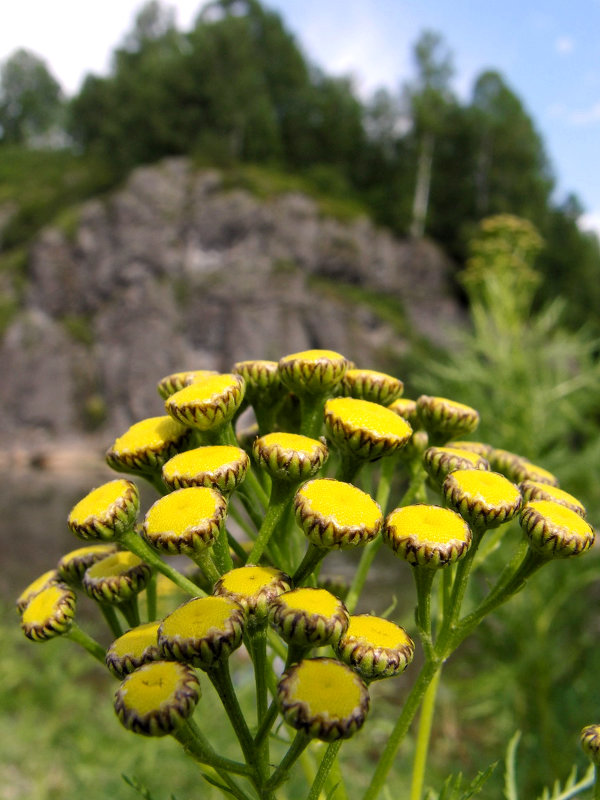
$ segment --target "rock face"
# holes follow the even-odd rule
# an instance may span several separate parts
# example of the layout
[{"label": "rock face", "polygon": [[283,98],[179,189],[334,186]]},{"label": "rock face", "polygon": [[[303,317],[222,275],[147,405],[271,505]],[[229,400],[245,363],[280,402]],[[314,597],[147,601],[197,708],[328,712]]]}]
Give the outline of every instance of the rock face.
[{"label": "rock face", "polygon": [[179,159],[135,171],[124,188],[107,198],[82,205],[75,235],[48,227],[32,246],[27,307],[6,332],[0,347],[1,397],[0,435],[6,442],[22,436],[63,436],[96,426],[107,436],[117,434],[137,419],[164,412],[154,386],[159,378],[172,371],[199,368],[230,369],[234,361],[253,357],[276,359],[289,352],[317,347],[339,350],[359,364],[383,368],[386,357],[401,354],[407,345],[391,324],[382,321],[367,303],[351,304],[341,290],[346,284],[378,293],[395,302],[417,334],[439,341],[445,328],[457,322],[461,313],[448,291],[449,264],[430,242],[400,242],[365,219],[347,224],[321,215],[314,201],[294,193],[263,202],[247,191],[227,189],[219,172],[195,170],[187,160]]}]

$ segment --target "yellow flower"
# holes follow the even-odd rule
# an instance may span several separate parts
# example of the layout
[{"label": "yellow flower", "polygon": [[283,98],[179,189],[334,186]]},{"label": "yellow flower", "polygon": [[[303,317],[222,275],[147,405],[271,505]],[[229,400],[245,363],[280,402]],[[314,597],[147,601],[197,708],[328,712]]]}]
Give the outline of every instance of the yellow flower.
[{"label": "yellow flower", "polygon": [[19,596],[16,601],[17,610],[21,613],[33,597],[43,590],[53,584],[60,582],[60,576],[56,568],[45,572],[37,578],[24,589]]},{"label": "yellow flower", "polygon": [[350,365],[349,361],[342,355],[334,351],[317,349],[299,352],[285,356],[279,362],[278,366],[280,379],[289,389],[297,393],[316,394],[322,394],[329,391],[339,384]]},{"label": "yellow flower", "polygon": [[205,378],[218,374],[215,370],[192,370],[190,371],[182,371],[170,374],[161,379],[157,386],[158,392],[162,398],[166,400],[169,396],[186,387]]},{"label": "yellow flower", "polygon": [[447,504],[453,508],[475,528],[494,528],[513,518],[520,510],[522,499],[518,488],[503,475],[494,472],[472,469],[460,469],[448,475],[443,484],[442,491]]},{"label": "yellow flower", "polygon": [[479,413],[474,409],[456,401],[441,397],[422,395],[417,400],[418,413],[423,426],[432,436],[446,441],[471,432],[475,430],[479,423]]},{"label": "yellow flower", "polygon": [[96,539],[105,540],[115,540],[133,527],[139,510],[139,494],[136,486],[131,481],[124,479],[118,479],[104,484],[93,490],[77,503],[71,511],[67,521],[70,528],[75,535],[84,540]]},{"label": "yellow flower", "polygon": [[352,669],[338,661],[328,658],[304,659],[284,672],[277,689],[277,698],[284,717],[287,723],[311,737],[330,742],[351,737],[364,723],[369,707],[369,695],[366,685]]},{"label": "yellow flower", "polygon": [[397,555],[413,565],[434,568],[443,567],[458,560],[465,555],[471,543],[472,535],[468,525],[460,515],[449,509],[432,505],[418,504],[394,509],[386,518],[383,530],[383,539]]},{"label": "yellow flower", "polygon": [[534,500],[526,503],[521,513],[521,525],[531,545],[535,550],[548,558],[561,558],[580,554],[591,547],[595,538],[594,530],[579,514],[564,505],[548,500]]},{"label": "yellow flower", "polygon": [[242,567],[231,570],[223,575],[215,585],[214,594],[230,597],[244,607],[247,612],[262,616],[267,613],[269,603],[279,595],[290,590],[291,586],[291,579],[282,571],[274,567],[247,565]]},{"label": "yellow flower", "polygon": [[377,536],[381,528],[383,517],[379,505],[367,494],[351,484],[331,479],[315,479],[302,485],[294,497],[294,507],[297,521],[310,541],[318,547],[339,549],[366,544]]},{"label": "yellow flower", "polygon": [[423,456],[423,463],[427,472],[433,480],[441,484],[449,473],[459,469],[478,469],[489,470],[490,466],[487,460],[473,451],[458,448],[454,442],[450,447],[431,447],[426,450]]},{"label": "yellow flower", "polygon": [[204,431],[213,430],[230,421],[241,404],[244,397],[245,387],[244,379],[235,373],[209,376],[182,389],[169,397],[165,403],[166,411],[175,419],[185,425]]},{"label": "yellow flower", "polygon": [[297,481],[305,480],[318,472],[328,458],[328,449],[323,441],[292,433],[276,432],[261,437],[255,440],[252,450],[254,459],[261,468],[266,470],[273,478],[283,481]]},{"label": "yellow flower", "polygon": [[201,486],[218,489],[223,495],[229,495],[245,478],[249,465],[249,458],[246,452],[240,448],[229,445],[216,445],[196,448],[176,455],[164,464],[162,471],[162,477],[165,484],[171,489],[187,488],[193,486]]},{"label": "yellow flower", "polygon": [[246,383],[246,392],[247,396],[250,401],[280,394],[284,391],[281,383],[278,366],[278,362],[266,360],[246,360],[244,361],[236,362],[233,367],[233,373],[241,375],[244,379]]},{"label": "yellow flower", "polygon": [[391,677],[402,673],[414,657],[415,643],[403,628],[386,619],[366,614],[350,616],[349,625],[336,646],[336,653],[341,660],[358,671],[364,680],[369,681]]},{"label": "yellow flower", "polygon": [[153,473],[159,470],[165,462],[189,445],[192,433],[189,429],[167,415],[162,415],[145,419],[132,425],[122,436],[118,437],[106,453],[106,459],[109,466],[118,472],[141,473]]},{"label": "yellow flower", "polygon": [[342,380],[342,393],[348,396],[388,406],[402,395],[404,386],[402,381],[392,376],[374,370],[353,368],[348,370]]},{"label": "yellow flower", "polygon": [[70,629],[75,614],[76,600],[74,592],[63,583],[52,583],[32,597],[24,608],[21,619],[21,627],[26,637],[34,641],[45,641],[65,633]]},{"label": "yellow flower", "polygon": [[115,695],[114,705],[117,716],[124,727],[136,733],[148,736],[163,736],[174,732],[182,722],[192,714],[200,696],[199,682],[193,670],[186,665],[174,662],[158,661],[144,665],[127,676],[121,684]]},{"label": "yellow flower", "polygon": [[550,484],[533,480],[525,480],[520,485],[520,489],[525,502],[532,500],[547,500],[555,502],[565,506],[583,517],[586,517],[586,510],[582,503],[574,496],[559,488]]},{"label": "yellow flower", "polygon": [[322,646],[336,643],[348,625],[348,612],[343,602],[325,589],[309,588],[299,588],[280,594],[271,601],[269,613],[271,623],[285,642],[308,646]]},{"label": "yellow flower", "polygon": [[86,570],[96,562],[117,551],[117,544],[112,543],[101,543],[76,549],[62,556],[57,565],[58,573],[61,579],[67,583],[78,585],[81,581]]},{"label": "yellow flower", "polygon": [[339,397],[328,400],[325,405],[325,424],[330,437],[340,447],[350,452],[355,458],[373,460],[389,455],[406,445],[412,434],[412,429],[406,420],[383,406],[364,400],[347,397]]},{"label": "yellow flower", "polygon": [[581,746],[584,752],[588,757],[597,767],[600,766],[600,725],[596,724],[592,724],[583,728],[580,735],[580,740]]},{"label": "yellow flower", "polygon": [[419,424],[419,418],[416,400],[402,397],[395,400],[388,405],[389,410],[402,417],[410,424],[413,429],[417,428]]},{"label": "yellow flower", "polygon": [[127,600],[142,591],[146,586],[152,574],[151,567],[134,554],[128,551],[119,551],[96,562],[86,570],[83,576],[82,583],[84,589],[89,596],[102,603],[118,604]]},{"label": "yellow flower", "polygon": [[121,679],[144,664],[161,659],[162,657],[157,638],[159,622],[155,621],[140,625],[128,631],[114,641],[107,650],[106,657],[106,663],[109,670],[115,677]]}]

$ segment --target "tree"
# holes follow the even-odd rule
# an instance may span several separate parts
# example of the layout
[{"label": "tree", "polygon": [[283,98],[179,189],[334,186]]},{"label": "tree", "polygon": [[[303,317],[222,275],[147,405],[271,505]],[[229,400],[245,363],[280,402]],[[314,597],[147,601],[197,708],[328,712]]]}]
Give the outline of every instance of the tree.
[{"label": "tree", "polygon": [[28,50],[18,49],[6,60],[0,69],[0,138],[3,143],[20,144],[29,143],[39,137],[49,133],[53,127],[59,125],[64,101],[61,87],[49,71],[44,61]]}]

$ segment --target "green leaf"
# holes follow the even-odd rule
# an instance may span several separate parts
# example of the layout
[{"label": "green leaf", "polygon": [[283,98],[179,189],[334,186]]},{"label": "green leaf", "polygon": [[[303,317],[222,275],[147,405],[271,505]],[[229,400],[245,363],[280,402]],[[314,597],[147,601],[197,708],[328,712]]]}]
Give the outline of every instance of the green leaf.
[{"label": "green leaf", "polygon": [[130,786],[145,800],[154,800],[151,793],[149,789],[135,777],[130,777],[123,773],[122,776],[123,780]]},{"label": "green leaf", "polygon": [[516,782],[516,752],[521,736],[521,732],[517,730],[509,742],[507,749],[505,761],[505,785],[504,792],[506,800],[519,800]]}]

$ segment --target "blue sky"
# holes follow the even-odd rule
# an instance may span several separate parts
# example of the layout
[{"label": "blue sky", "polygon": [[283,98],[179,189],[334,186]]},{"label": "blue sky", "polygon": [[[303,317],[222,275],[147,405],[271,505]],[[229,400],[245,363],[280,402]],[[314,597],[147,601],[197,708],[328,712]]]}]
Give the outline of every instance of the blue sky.
[{"label": "blue sky", "polygon": [[[412,47],[424,28],[440,31],[454,55],[456,74],[454,86],[460,97],[468,99],[475,78],[483,69],[496,68],[522,100],[544,140],[556,176],[558,200],[571,190],[578,195],[588,213],[585,222],[600,232],[600,0],[451,0],[266,0],[268,6],[279,11],[309,58],[332,74],[351,74],[363,98],[380,85],[396,90],[412,75]],[[130,0],[19,0],[0,16],[0,60],[19,47],[27,47],[43,57],[68,93],[75,92],[86,72],[106,73],[111,50],[122,40],[142,2]],[[175,0],[178,24],[184,30],[190,27],[201,4],[200,0]]]}]

